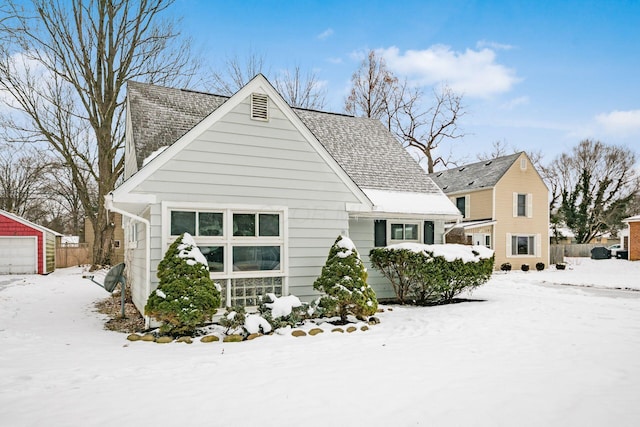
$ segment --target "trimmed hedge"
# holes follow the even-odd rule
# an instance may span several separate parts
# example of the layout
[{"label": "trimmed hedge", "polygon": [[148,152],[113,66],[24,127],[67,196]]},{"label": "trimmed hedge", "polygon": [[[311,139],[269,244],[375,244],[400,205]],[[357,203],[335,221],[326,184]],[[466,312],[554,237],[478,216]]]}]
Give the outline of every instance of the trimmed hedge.
[{"label": "trimmed hedge", "polygon": [[[489,251],[476,247],[461,245],[411,245],[407,247],[402,245],[394,245],[384,248],[375,248],[371,250],[369,256],[373,267],[380,271],[391,283],[400,303],[414,302],[419,305],[449,303],[457,295],[464,291],[481,285],[488,281],[493,271],[494,261],[494,256],[481,255],[481,251]],[[448,249],[453,249],[464,256],[450,260],[439,254]]]}]

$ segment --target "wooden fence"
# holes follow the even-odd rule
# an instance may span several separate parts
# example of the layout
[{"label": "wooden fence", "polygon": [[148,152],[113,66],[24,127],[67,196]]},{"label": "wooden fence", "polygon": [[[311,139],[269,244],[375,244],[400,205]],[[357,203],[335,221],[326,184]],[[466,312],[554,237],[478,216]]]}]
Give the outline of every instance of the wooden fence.
[{"label": "wooden fence", "polygon": [[564,257],[591,257],[591,250],[596,247],[604,247],[604,244],[600,243],[601,244],[571,244],[567,245],[559,244],[550,244],[550,263],[555,264],[563,261]]},{"label": "wooden fence", "polygon": [[88,243],[81,243],[79,244],[64,246],[60,246],[56,247],[56,268],[63,268],[91,263],[92,259],[91,254],[92,250]]}]

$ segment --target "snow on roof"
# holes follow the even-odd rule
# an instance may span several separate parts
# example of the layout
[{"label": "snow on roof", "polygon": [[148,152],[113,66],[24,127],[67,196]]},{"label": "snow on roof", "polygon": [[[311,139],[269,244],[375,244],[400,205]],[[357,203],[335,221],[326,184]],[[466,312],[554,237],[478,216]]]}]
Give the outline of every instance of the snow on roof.
[{"label": "snow on roof", "polygon": [[142,165],[143,166],[144,166],[168,148],[170,146],[162,146],[153,152],[143,160]]},{"label": "snow on roof", "polygon": [[363,191],[374,204],[374,211],[393,213],[397,213],[447,215],[459,217],[461,215],[459,211],[448,198],[442,193],[425,193],[403,192],[365,188]]},{"label": "snow on roof", "polygon": [[640,221],[640,215],[635,215],[637,216],[634,216],[624,219],[623,222],[635,222]]}]

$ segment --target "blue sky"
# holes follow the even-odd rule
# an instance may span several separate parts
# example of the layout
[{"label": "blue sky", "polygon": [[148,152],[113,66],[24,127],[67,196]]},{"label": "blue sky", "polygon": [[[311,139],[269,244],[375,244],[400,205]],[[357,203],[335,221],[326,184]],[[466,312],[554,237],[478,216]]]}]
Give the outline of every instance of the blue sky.
[{"label": "blue sky", "polygon": [[424,87],[428,94],[435,85],[446,82],[463,95],[467,113],[459,122],[466,135],[464,139],[443,145],[443,155],[451,146],[454,157],[475,161],[478,153],[490,151],[492,143],[500,141],[520,150],[542,150],[545,162],[576,145],[583,138],[595,138],[609,144],[624,145],[638,152],[640,137],[640,1],[417,1],[246,1],[178,0],[172,11],[183,18],[183,32],[193,37],[195,46],[213,67],[221,67],[225,59],[232,56],[246,57],[252,53],[263,55],[272,73],[298,65],[304,70],[313,70],[327,90],[327,111],[342,112],[352,73],[358,68],[363,54],[374,48],[385,57],[388,67],[400,78],[406,77]]}]

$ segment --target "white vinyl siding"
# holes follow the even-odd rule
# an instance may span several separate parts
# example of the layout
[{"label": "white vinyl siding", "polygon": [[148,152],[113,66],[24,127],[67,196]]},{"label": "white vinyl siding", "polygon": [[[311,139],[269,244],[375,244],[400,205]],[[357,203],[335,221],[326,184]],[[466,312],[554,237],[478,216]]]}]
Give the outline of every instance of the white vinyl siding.
[{"label": "white vinyl siding", "polygon": [[[378,299],[390,299],[395,298],[395,294],[391,285],[384,276],[371,266],[369,259],[369,251],[374,248],[374,219],[368,218],[353,218],[349,220],[349,236],[354,243],[367,269],[368,275],[368,283],[374,290]],[[434,221],[434,244],[439,244],[443,243],[442,239],[444,232],[444,221],[440,220]],[[390,223],[402,223],[406,221],[387,219],[387,228]],[[419,225],[420,233],[424,225]],[[395,243],[388,239],[387,244]],[[328,254],[328,248],[325,252],[325,259]],[[423,224],[424,219],[420,219],[420,224]]]},{"label": "white vinyl siding", "polygon": [[326,260],[330,247],[338,236],[349,231],[348,215],[344,206],[348,203],[359,203],[358,199],[321,156],[272,102],[269,107],[269,123],[250,119],[250,102],[248,98],[228,114],[217,122],[169,160],[137,187],[134,191],[156,195],[158,203],[151,206],[151,226],[152,247],[164,248],[152,252],[151,270],[152,290],[157,286],[157,265],[166,250],[169,231],[160,226],[163,220],[162,203],[181,209],[190,204],[197,204],[199,209],[210,209],[214,206],[222,206],[233,211],[244,210],[252,211],[262,207],[287,207],[287,227],[285,241],[288,246],[288,292],[307,300],[317,296],[312,286]]}]

